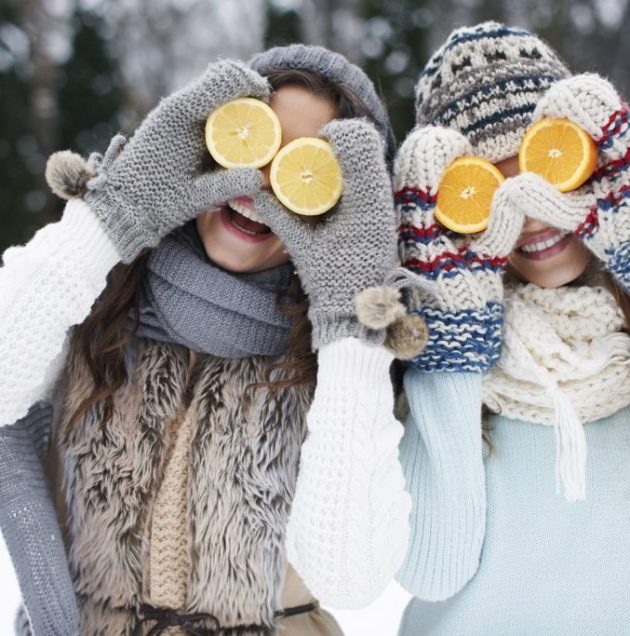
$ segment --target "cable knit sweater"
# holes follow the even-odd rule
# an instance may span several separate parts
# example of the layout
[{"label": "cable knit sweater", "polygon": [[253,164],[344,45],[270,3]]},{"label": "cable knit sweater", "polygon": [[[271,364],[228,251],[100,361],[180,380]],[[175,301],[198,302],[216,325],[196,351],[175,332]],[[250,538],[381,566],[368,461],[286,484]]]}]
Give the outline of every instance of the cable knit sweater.
[{"label": "cable knit sweater", "polygon": [[[393,395],[389,374],[392,356],[384,347],[372,347],[354,338],[345,338],[322,347],[318,354],[319,372],[314,401],[307,418],[308,436],[304,444],[294,504],[288,529],[287,544],[289,559],[314,595],[324,604],[334,607],[361,607],[378,596],[402,562],[407,541],[410,500],[404,489],[404,478],[396,450],[403,431],[393,414]],[[121,258],[91,209],[80,199],[68,202],[61,221],[41,228],[27,245],[6,249],[0,271],[0,334],[0,426],[10,424],[26,414],[33,403],[50,397],[66,358],[69,328],[82,322],[105,286],[107,273]]]},{"label": "cable knit sweater", "polygon": [[400,448],[401,458],[414,504],[409,549],[397,578],[414,597],[405,611],[399,633],[403,636],[429,635],[464,636],[552,634],[558,636],[622,635],[630,633],[630,407],[585,426],[589,452],[586,501],[569,502],[555,492],[554,472],[555,444],[553,428],[496,416],[491,417],[493,452],[489,455],[482,445],[480,422],[481,373],[426,373],[413,369],[407,371],[404,380],[410,411]]}]

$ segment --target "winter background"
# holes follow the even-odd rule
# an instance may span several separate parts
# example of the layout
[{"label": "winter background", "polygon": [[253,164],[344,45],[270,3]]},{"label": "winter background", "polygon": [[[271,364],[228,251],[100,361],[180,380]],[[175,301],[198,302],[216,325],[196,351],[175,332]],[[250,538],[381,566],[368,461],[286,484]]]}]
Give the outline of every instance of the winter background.
[{"label": "winter background", "polygon": [[[413,86],[426,59],[453,27],[493,19],[532,29],[551,42],[575,71],[595,70],[610,77],[627,97],[630,91],[630,37],[622,37],[630,28],[630,0],[116,0],[0,0],[0,253],[9,245],[26,243],[40,226],[59,219],[63,205],[49,193],[43,177],[46,158],[56,150],[68,148],[86,154],[94,150],[103,151],[114,132],[129,134],[158,100],[202,71],[216,55],[245,58],[267,46],[298,41],[321,44],[337,50],[363,66],[375,82],[389,110],[399,141],[413,125]],[[394,636],[408,595],[393,582],[381,598],[365,610],[334,612],[348,636]],[[13,617],[20,596],[9,558],[0,539],[0,636],[11,636]]]}]

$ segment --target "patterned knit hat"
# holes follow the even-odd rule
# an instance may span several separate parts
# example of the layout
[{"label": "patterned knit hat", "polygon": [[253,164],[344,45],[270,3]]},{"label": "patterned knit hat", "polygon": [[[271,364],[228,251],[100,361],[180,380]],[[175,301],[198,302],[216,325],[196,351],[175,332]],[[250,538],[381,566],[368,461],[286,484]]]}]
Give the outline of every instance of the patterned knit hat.
[{"label": "patterned knit hat", "polygon": [[419,125],[436,125],[456,129],[469,139],[477,155],[494,162],[517,155],[522,137],[531,122],[531,116],[538,100],[551,84],[570,75],[569,70],[550,47],[538,37],[521,28],[513,28],[494,22],[486,22],[476,26],[460,28],[452,32],[445,43],[431,58],[422,72],[416,87],[416,117]]},{"label": "patterned knit hat", "polygon": [[372,115],[386,143],[386,152],[388,163],[392,163],[396,150],[396,142],[389,118],[381,101],[377,95],[373,83],[362,69],[348,61],[344,56],[319,46],[311,46],[300,44],[293,44],[288,46],[276,47],[255,55],[249,61],[250,66],[263,75],[275,70],[286,69],[311,71],[331,82],[345,86],[354,92],[366,108]]}]

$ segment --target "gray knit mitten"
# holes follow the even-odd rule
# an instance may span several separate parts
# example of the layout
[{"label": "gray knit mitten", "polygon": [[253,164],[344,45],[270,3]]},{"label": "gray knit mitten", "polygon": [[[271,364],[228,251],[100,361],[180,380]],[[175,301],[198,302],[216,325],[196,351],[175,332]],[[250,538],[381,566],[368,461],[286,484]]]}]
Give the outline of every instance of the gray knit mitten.
[{"label": "gray knit mitten", "polygon": [[309,224],[282,206],[274,196],[266,192],[259,193],[255,198],[256,211],[282,240],[290,253],[305,291],[309,297],[309,318],[313,327],[312,343],[313,351],[339,338],[353,336],[377,345],[385,340],[385,330],[368,329],[357,320],[355,310],[355,295],[368,287],[379,286],[397,264],[396,249],[396,223],[391,182],[386,164],[383,139],[372,124],[362,119],[340,119],[327,123],[319,133],[330,142],[341,166],[344,187],[341,199],[330,215],[316,224]]},{"label": "gray knit mitten", "polygon": [[587,131],[596,143],[599,155],[596,171],[583,186],[572,192],[562,193],[536,174],[524,173],[505,181],[506,191],[513,204],[526,214],[547,224],[577,235],[626,289],[630,292],[630,209],[627,202],[630,192],[630,119],[628,107],[608,81],[594,74],[582,74],[554,83],[538,102],[533,119],[538,120],[544,117],[566,117]]},{"label": "gray knit mitten", "polygon": [[0,526],[16,573],[30,625],[30,632],[36,636],[66,636],[78,633],[79,613],[58,520],[42,463],[50,434],[52,407],[44,402],[33,405],[26,416],[12,425],[0,427]]},{"label": "gray knit mitten", "polygon": [[500,187],[494,195],[489,226],[483,234],[468,236],[457,235],[441,226],[434,217],[439,186],[443,173],[452,161],[461,156],[473,154],[471,144],[459,131],[435,126],[428,126],[411,132],[402,145],[395,162],[394,179],[396,202],[400,215],[399,242],[403,266],[436,284],[436,293],[429,293],[413,286],[407,296],[408,310],[423,317],[428,329],[428,343],[422,352],[410,361],[411,365],[426,372],[445,371],[484,372],[495,364],[499,357],[502,343],[503,308],[503,289],[502,276],[509,254],[521,233],[524,217],[522,212],[513,209]]},{"label": "gray knit mitten", "polygon": [[130,263],[144,247],[155,247],[163,236],[194,217],[205,208],[239,195],[254,194],[262,185],[262,176],[258,170],[241,168],[227,170],[219,169],[209,174],[201,174],[202,158],[207,151],[204,138],[204,126],[208,113],[226,101],[247,96],[268,100],[270,90],[267,81],[254,71],[240,62],[225,60],[210,64],[202,75],[180,90],[163,99],[156,108],[149,113],[127,144],[121,134],[114,137],[103,159],[93,155],[89,162],[96,167],[97,176],[88,181],[84,199],[104,224],[108,234],[119,249],[123,262]]}]

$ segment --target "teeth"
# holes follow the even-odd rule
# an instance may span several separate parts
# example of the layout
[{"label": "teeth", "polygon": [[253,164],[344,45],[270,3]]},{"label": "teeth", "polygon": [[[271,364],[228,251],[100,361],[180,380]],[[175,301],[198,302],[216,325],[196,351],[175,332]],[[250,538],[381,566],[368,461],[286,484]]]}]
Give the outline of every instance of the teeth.
[{"label": "teeth", "polygon": [[553,246],[561,241],[567,234],[563,233],[555,236],[545,241],[538,242],[521,246],[520,250],[526,253],[531,253],[543,251]]},{"label": "teeth", "polygon": [[258,216],[255,212],[242,204],[236,200],[233,199],[227,202],[232,209],[253,221],[261,223],[264,223],[263,219]]}]

